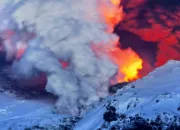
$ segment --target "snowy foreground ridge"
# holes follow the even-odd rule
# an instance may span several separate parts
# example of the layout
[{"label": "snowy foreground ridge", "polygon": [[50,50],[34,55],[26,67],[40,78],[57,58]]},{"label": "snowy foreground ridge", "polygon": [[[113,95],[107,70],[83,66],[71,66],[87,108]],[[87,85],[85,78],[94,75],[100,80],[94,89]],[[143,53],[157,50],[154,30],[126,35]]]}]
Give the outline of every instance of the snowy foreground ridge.
[{"label": "snowy foreground ridge", "polygon": [[168,63],[152,72],[147,76],[137,81],[126,86],[118,91],[117,94],[110,96],[95,104],[91,106],[79,117],[70,117],[54,114],[52,114],[52,104],[44,101],[47,99],[39,100],[26,100],[16,99],[12,96],[4,93],[0,95],[0,101],[4,101],[0,106],[0,129],[3,130],[11,129],[16,130],[29,130],[34,129],[38,130],[47,129],[60,129],[87,130],[93,130],[102,129],[106,130],[113,129],[117,130],[122,129],[128,129],[138,127],[143,127],[148,130],[153,128],[166,129],[171,129],[175,127],[177,128],[180,122],[179,118],[180,114],[180,75],[180,61],[169,61]]}]

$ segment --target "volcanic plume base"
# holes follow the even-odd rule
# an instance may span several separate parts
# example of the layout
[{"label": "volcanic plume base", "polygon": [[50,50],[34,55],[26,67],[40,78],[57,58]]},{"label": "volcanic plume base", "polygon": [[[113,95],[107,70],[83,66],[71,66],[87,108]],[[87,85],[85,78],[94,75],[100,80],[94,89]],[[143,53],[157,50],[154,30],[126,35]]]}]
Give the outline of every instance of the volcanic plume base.
[{"label": "volcanic plume base", "polygon": [[[109,47],[113,49],[114,44],[119,38],[115,35],[111,33],[115,23],[119,22],[121,19],[121,14],[122,8],[118,6],[116,2],[111,3],[111,1],[98,1],[94,0],[89,2],[82,0],[78,3],[74,3],[73,1],[49,1],[43,2],[40,0],[29,2],[21,1],[7,2],[2,8],[1,12],[4,16],[0,22],[0,27],[1,37],[3,40],[2,44],[3,48],[6,53],[6,62],[13,61],[8,73],[10,77],[21,82],[29,80],[35,83],[37,82],[32,79],[39,76],[40,73],[45,74],[46,80],[42,79],[46,84],[45,90],[59,97],[59,99],[56,104],[58,110],[63,113],[67,112],[73,115],[79,113],[78,106],[87,106],[105,96],[108,95],[108,88],[110,80],[117,72],[118,67],[116,63],[112,62],[106,54],[107,50],[105,53],[101,53],[100,57],[97,58],[91,47],[92,43],[97,45],[102,42],[103,48]],[[43,14],[44,9],[49,5],[53,5],[54,9],[48,10],[48,14]],[[23,14],[24,10],[29,10],[30,14],[27,16]],[[60,11],[54,16],[54,10],[64,10],[65,12]],[[84,14],[78,15],[83,12],[79,9],[84,9]],[[104,11],[108,11],[110,14],[106,15]],[[88,9],[85,5],[89,4]],[[83,8],[79,8],[80,5]],[[117,17],[115,19],[111,17]]]},{"label": "volcanic plume base", "polygon": [[[54,94],[54,95],[60,97],[56,105],[59,111],[76,115],[79,111],[79,107],[89,105],[108,95],[108,86],[121,82],[132,82],[146,75],[156,67],[158,66],[155,59],[164,55],[164,53],[153,54],[152,58],[135,46],[135,41],[142,45],[149,44],[147,46],[156,52],[159,52],[159,48],[164,43],[156,45],[152,44],[151,41],[146,41],[146,37],[138,39],[139,34],[134,28],[130,28],[128,22],[132,21],[127,19],[132,15],[123,14],[123,8],[120,0],[93,0],[88,2],[84,0],[81,0],[78,4],[67,0],[58,2],[52,1],[47,1],[42,4],[40,0],[30,3],[22,1],[11,3],[6,2],[8,7],[4,6],[2,13],[6,13],[8,17],[2,18],[0,25],[1,25],[1,36],[3,40],[4,50],[6,53],[6,61],[13,61],[12,68],[13,72],[11,78],[22,79],[18,81],[26,81],[27,79],[34,83],[39,83],[40,79],[36,79],[40,74],[45,75],[42,79],[42,86],[45,85],[46,91]],[[43,13],[46,7],[52,5],[55,7],[48,10],[48,13]],[[31,14],[29,16],[25,16],[22,11],[26,10],[30,10]],[[159,26],[155,26],[156,30],[160,28]],[[29,22],[21,22],[26,19]],[[124,37],[126,36],[131,35],[131,38]],[[87,9],[85,5],[90,5]],[[84,10],[83,14],[80,9]],[[57,11],[56,15],[53,13]],[[125,39],[131,39],[129,41]],[[125,6],[124,8],[129,8]]]}]

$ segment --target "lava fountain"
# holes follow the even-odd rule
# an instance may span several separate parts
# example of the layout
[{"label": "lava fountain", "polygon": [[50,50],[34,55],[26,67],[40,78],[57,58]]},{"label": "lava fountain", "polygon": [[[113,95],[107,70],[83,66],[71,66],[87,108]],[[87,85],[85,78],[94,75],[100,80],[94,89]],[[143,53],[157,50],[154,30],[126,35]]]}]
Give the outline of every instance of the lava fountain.
[{"label": "lava fountain", "polygon": [[142,60],[143,58],[143,69],[139,72],[141,77],[147,74],[157,67],[164,65],[167,61],[172,60],[180,60],[180,48],[179,44],[180,42],[179,38],[180,34],[180,27],[179,29],[180,23],[180,0],[174,0],[173,1],[167,0],[135,0],[137,1],[131,0],[123,0],[123,5],[125,13],[126,14],[123,19],[118,25],[115,29],[115,33],[120,36],[120,40],[121,48],[125,49],[130,48],[139,55]]},{"label": "lava fountain", "polygon": [[[110,44],[106,45],[100,44],[102,45],[94,45],[93,48],[97,54],[101,52],[106,53],[113,62],[118,66],[118,70],[117,74],[113,80],[112,81],[113,85],[115,83],[122,82],[126,81],[126,82],[135,80],[139,78],[138,73],[142,68],[142,65],[143,61],[131,48],[125,49],[127,50],[122,50],[119,46],[118,39],[115,40],[117,41],[111,41]],[[121,0],[111,0],[111,3],[117,7],[115,8],[111,8],[104,6],[100,6],[100,11],[104,17],[107,25],[109,25],[107,32],[113,33],[114,27],[122,20],[123,20],[124,15],[123,12],[123,8],[124,7],[120,6]]]}]

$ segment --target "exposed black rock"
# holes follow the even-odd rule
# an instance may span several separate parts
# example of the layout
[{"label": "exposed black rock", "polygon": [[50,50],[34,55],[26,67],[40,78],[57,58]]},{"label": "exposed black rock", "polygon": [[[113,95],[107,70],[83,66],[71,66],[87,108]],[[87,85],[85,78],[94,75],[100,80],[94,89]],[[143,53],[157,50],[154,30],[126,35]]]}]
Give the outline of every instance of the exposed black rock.
[{"label": "exposed black rock", "polygon": [[109,122],[114,121],[118,120],[117,119],[116,108],[112,106],[108,107],[106,112],[105,112],[103,117],[105,121]]},{"label": "exposed black rock", "polygon": [[179,118],[175,118],[177,119],[172,123],[168,123],[161,121],[160,115],[159,117],[158,115],[155,121],[147,119],[144,118],[138,115],[137,115],[133,117],[123,116],[123,118],[120,117],[122,116],[117,116],[117,118],[115,122],[114,121],[113,125],[105,123],[99,128],[99,130],[104,129],[104,128],[108,130],[108,129],[113,130],[119,130],[121,128],[123,130],[180,130],[180,126],[178,122],[176,122],[180,119]]},{"label": "exposed black rock", "polygon": [[118,89],[122,89],[122,88],[132,82],[122,82],[117,84],[116,84],[109,87],[109,93],[116,93]]}]

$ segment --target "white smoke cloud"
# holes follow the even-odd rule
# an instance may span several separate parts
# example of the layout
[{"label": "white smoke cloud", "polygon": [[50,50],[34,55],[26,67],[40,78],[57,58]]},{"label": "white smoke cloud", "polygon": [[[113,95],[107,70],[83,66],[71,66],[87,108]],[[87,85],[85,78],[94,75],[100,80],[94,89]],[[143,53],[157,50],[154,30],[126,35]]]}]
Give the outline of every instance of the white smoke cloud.
[{"label": "white smoke cloud", "polygon": [[[108,44],[112,41],[118,40],[116,35],[105,32],[108,27],[105,22],[98,9],[101,3],[110,8],[113,8],[109,0],[77,0],[79,1],[71,0],[27,0],[26,2],[19,0],[11,0],[9,3],[5,4],[4,8],[1,8],[1,15],[6,14],[7,16],[0,20],[2,27],[0,26],[1,32],[5,32],[6,28],[11,28],[10,25],[15,31],[15,35],[5,38],[5,42],[10,42],[5,46],[9,45],[6,50],[7,54],[7,59],[12,59],[13,55],[17,55],[17,50],[19,46],[26,49],[20,60],[14,62],[12,67],[15,74],[21,77],[29,78],[41,73],[45,73],[47,76],[46,90],[58,96],[59,98],[56,105],[58,111],[62,113],[69,113],[75,115],[79,113],[79,107],[88,105],[107,95],[109,91],[107,91],[110,80],[115,74],[117,70],[117,66],[110,61],[106,56],[97,57],[91,48],[92,43],[97,44]],[[27,21],[30,24],[34,24],[33,28],[29,27],[24,31],[25,27],[20,26],[23,21]],[[69,61],[69,66],[65,69],[63,69],[58,60]],[[34,28],[36,28],[36,38],[26,38],[33,32],[35,32]],[[3,24],[6,21],[10,23]]]}]

